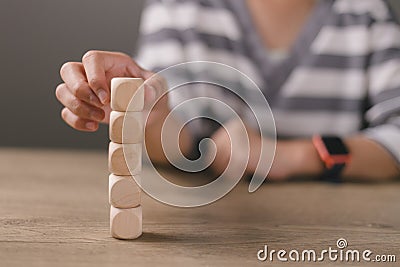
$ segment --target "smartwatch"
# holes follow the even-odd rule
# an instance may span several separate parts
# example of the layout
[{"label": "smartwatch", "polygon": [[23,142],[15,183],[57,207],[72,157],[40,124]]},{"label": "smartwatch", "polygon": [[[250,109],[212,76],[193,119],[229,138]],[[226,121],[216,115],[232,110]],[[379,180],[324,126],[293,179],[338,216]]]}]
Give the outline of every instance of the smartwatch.
[{"label": "smartwatch", "polygon": [[318,153],[320,158],[324,164],[325,170],[321,177],[322,180],[333,182],[341,182],[341,175],[343,170],[350,160],[350,155],[349,151],[347,147],[341,138],[336,136],[325,136],[315,135],[312,139],[314,146]]}]

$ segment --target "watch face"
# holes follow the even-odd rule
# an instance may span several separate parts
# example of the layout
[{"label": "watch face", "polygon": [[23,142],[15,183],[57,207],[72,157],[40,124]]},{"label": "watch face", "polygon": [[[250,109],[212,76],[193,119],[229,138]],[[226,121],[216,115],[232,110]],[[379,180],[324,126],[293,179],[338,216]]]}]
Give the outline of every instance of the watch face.
[{"label": "watch face", "polygon": [[323,141],[327,150],[330,155],[341,155],[348,154],[348,151],[346,147],[341,139],[337,137],[322,137],[322,141]]}]

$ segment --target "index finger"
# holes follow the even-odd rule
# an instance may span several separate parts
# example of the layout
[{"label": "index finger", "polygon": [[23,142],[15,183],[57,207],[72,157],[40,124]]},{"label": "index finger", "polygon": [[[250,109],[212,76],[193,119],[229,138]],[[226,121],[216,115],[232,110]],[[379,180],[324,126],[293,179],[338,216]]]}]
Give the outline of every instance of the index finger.
[{"label": "index finger", "polygon": [[106,78],[106,73],[105,69],[104,60],[102,56],[98,52],[94,51],[90,51],[83,56],[82,61],[85,71],[87,80],[90,87],[95,93],[101,102],[102,104],[106,104],[109,100],[109,90]]},{"label": "index finger", "polygon": [[89,86],[86,77],[85,71],[82,63],[78,62],[68,62],[63,65],[60,70],[60,74],[68,89],[75,96],[85,102],[92,105],[99,107],[103,106],[96,95]]}]

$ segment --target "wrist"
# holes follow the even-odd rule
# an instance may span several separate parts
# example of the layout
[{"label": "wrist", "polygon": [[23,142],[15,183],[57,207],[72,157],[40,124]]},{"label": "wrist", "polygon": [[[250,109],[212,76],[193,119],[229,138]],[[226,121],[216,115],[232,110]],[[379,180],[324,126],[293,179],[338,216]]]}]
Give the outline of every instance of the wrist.
[{"label": "wrist", "polygon": [[284,148],[288,151],[284,154],[291,155],[291,162],[289,170],[290,171],[289,176],[316,176],[321,174],[324,170],[324,166],[311,140],[296,140],[292,141],[287,141],[286,148]]}]

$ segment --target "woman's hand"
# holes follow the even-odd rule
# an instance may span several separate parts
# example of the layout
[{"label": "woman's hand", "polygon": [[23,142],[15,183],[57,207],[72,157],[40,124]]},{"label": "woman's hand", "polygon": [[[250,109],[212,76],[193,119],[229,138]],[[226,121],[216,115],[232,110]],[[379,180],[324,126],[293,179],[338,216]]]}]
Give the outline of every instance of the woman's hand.
[{"label": "woman's hand", "polygon": [[[146,147],[151,159],[158,163],[167,163],[161,142],[161,135],[163,123],[169,112],[167,91],[168,89],[167,84],[164,78],[142,68],[127,55],[122,53],[99,51],[89,51],[83,57],[82,62],[69,62],[64,64],[60,71],[61,76],[64,82],[57,87],[56,92],[57,99],[66,107],[62,110],[62,117],[68,125],[78,130],[92,132],[97,130],[100,122],[108,123],[111,110],[110,107],[110,85],[112,77],[130,77],[141,78],[146,80],[144,87],[145,112],[143,112],[144,117],[147,118],[145,129]],[[181,134],[179,141],[180,147],[185,154],[190,151],[192,144],[192,138],[188,130],[184,129]],[[169,127],[177,127],[181,124],[174,119]]]},{"label": "woman's hand", "polygon": [[[146,79],[151,77],[153,73],[143,69],[137,64],[126,54],[116,52],[96,51],[89,51],[83,57],[81,62],[67,62],[61,68],[60,73],[64,83],[57,86],[56,93],[57,98],[65,107],[62,111],[61,115],[65,122],[72,127],[78,130],[91,132],[97,130],[100,122],[108,123],[110,110],[110,82],[113,77],[134,77]],[[145,103],[155,99],[155,92],[151,92],[151,88],[145,88]]]}]

